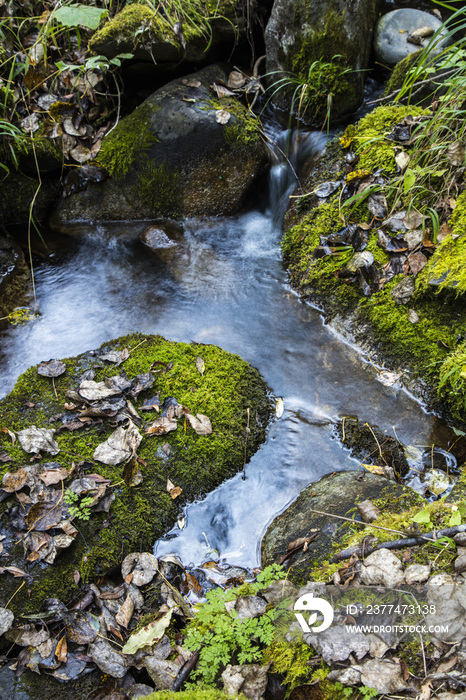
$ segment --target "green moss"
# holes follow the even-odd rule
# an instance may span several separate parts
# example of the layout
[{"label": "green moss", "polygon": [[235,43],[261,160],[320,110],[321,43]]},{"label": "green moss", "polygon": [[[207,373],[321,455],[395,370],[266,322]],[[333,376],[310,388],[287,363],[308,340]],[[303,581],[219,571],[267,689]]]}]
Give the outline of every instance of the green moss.
[{"label": "green moss", "polygon": [[126,48],[128,44],[135,46],[140,39],[141,29],[147,35],[171,42],[178,46],[176,36],[173,30],[174,23],[170,24],[169,20],[164,18],[162,14],[156,12],[145,4],[129,4],[92,36],[88,45],[90,50],[99,52],[103,43],[113,42]]},{"label": "green moss", "polygon": [[[156,382],[150,393],[160,392],[161,399],[172,395],[195,414],[200,413],[211,417],[213,435],[199,436],[181,420],[178,430],[161,437],[144,437],[137,454],[144,461],[137,465],[144,479],[138,487],[127,486],[124,480],[124,465],[108,466],[93,461],[94,448],[114,430],[107,425],[72,432],[62,431],[55,436],[61,451],[55,459],[64,466],[85,462],[90,464],[90,470],[112,480],[116,497],[108,514],[93,514],[88,522],[79,523],[80,534],[73,545],[62,553],[53,565],[42,570],[26,563],[33,577],[30,598],[15,600],[13,604],[36,610],[43,598],[52,595],[68,600],[73,591],[73,571],[78,568],[85,580],[101,574],[116,564],[130,551],[151,551],[154,542],[172,526],[184,505],[204,495],[243,466],[248,407],[251,415],[247,457],[251,456],[263,439],[270,409],[265,387],[256,371],[240,358],[213,346],[196,346],[167,341],[159,336],[133,335],[108,343],[104,350],[128,348],[133,351],[123,367],[129,378],[149,371],[153,362],[174,363],[169,371],[155,374]],[[0,404],[0,422],[15,432],[31,425],[59,428],[60,422],[49,423],[49,417],[62,411],[68,388],[76,389],[83,370],[93,367],[96,371],[96,381],[120,373],[114,366],[105,366],[95,357],[84,355],[66,360],[67,372],[55,380],[58,402],[49,379],[38,376],[34,367],[20,377],[12,392]],[[1,466],[0,476],[29,460],[18,444],[13,447],[6,433],[0,433],[0,449],[6,449],[16,462]],[[174,502],[166,490],[167,477],[184,490]],[[10,553],[15,562],[22,559],[22,546],[16,544]],[[202,376],[196,368],[196,357],[201,354],[207,368]],[[0,506],[4,526],[8,524],[7,501]],[[154,413],[141,414],[148,424],[158,416]],[[161,448],[165,443],[171,447],[168,457]],[[42,461],[51,461],[46,455]]]},{"label": "green moss", "polygon": [[415,65],[417,60],[422,52],[422,50],[420,50],[409,54],[397,63],[392,71],[383,93],[386,96],[400,89],[405,79],[409,72]]},{"label": "green moss", "polygon": [[147,158],[142,161],[133,190],[135,198],[140,200],[157,211],[160,215],[176,217],[180,214],[181,206],[181,198],[179,172],[173,171],[169,171],[165,165],[161,163],[158,164]]},{"label": "green moss", "polygon": [[231,145],[240,144],[250,144],[260,141],[261,123],[260,119],[244,106],[239,100],[229,98],[227,99],[214,99],[206,101],[203,105],[200,105],[200,109],[208,112],[222,110],[229,112],[232,116],[227,124],[224,125],[224,134],[226,142]]},{"label": "green moss", "polygon": [[[189,690],[187,690],[176,693],[176,698],[180,700],[226,700],[231,697],[222,691],[212,687],[201,685]],[[165,691],[157,691],[145,697],[145,700],[173,700],[174,695],[173,691],[167,690]],[[241,693],[235,693],[235,697],[238,700],[246,700],[245,696]]]},{"label": "green moss", "polygon": [[437,293],[449,287],[456,296],[466,293],[466,192],[463,192],[458,198],[455,208],[449,222],[452,232],[438,247],[429,262],[422,271],[419,280],[419,288],[425,291],[430,283],[435,280]]},{"label": "green moss", "polygon": [[111,176],[117,179],[121,179],[138,163],[157,140],[150,128],[151,117],[156,110],[156,106],[143,103],[128,116],[121,120],[115,128],[103,139],[102,146],[99,152],[99,162],[104,166]]},{"label": "green moss", "polygon": [[278,674],[283,678],[282,682],[287,686],[288,694],[296,685],[307,682],[312,675],[313,669],[309,664],[309,661],[315,654],[312,648],[303,641],[292,642],[284,640],[276,640],[265,650],[262,659],[262,663],[271,663],[270,672]]},{"label": "green moss", "polygon": [[444,324],[437,305],[433,303],[425,303],[422,307],[415,305],[420,321],[414,324],[409,321],[407,306],[397,304],[390,293],[394,286],[400,281],[401,277],[397,277],[380,291],[369,298],[361,300],[359,310],[362,318],[369,321],[374,331],[374,340],[390,350],[391,357],[400,361],[406,362],[416,368],[419,374],[425,375],[436,375],[438,371],[438,364],[444,360],[448,351],[446,347],[454,345],[455,339],[455,332],[450,325]]},{"label": "green moss", "polygon": [[439,384],[438,393],[440,397],[447,400],[454,415],[458,418],[462,418],[466,412],[466,345],[463,343],[453,352],[446,357],[440,368],[439,375]]},{"label": "green moss", "polygon": [[396,143],[386,138],[396,124],[409,115],[413,116],[426,115],[430,114],[429,110],[414,106],[381,106],[371,112],[358,122],[355,133],[353,145],[359,156],[358,168],[374,171],[381,168],[388,172],[394,172],[396,167],[395,158]]},{"label": "green moss", "polygon": [[382,266],[386,264],[390,259],[389,254],[381,248],[378,244],[378,237],[377,233],[371,233],[368,242],[366,250],[372,253],[374,257],[374,260]]}]

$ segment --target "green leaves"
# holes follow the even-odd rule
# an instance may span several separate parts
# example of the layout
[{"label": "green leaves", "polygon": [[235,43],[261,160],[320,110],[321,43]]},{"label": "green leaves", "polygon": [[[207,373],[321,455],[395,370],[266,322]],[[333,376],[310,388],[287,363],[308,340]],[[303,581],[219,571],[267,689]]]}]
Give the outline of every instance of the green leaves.
[{"label": "green leaves", "polygon": [[83,26],[93,30],[97,29],[103,16],[107,14],[107,10],[91,6],[79,4],[72,4],[60,7],[53,12],[53,17],[64,26],[72,28]]},{"label": "green leaves", "polygon": [[170,623],[175,608],[172,608],[160,618],[158,620],[151,622],[130,636],[122,650],[122,653],[127,654],[133,654],[141,648],[153,645],[161,639]]},{"label": "green leaves", "polygon": [[403,183],[404,181],[404,193],[407,194],[413,186],[415,184],[416,178],[416,174],[413,169],[409,168],[407,168],[404,174]]},{"label": "green leaves", "polygon": [[425,509],[420,511],[413,517],[413,521],[419,524],[427,524],[432,525],[431,521],[430,514],[428,510]]}]

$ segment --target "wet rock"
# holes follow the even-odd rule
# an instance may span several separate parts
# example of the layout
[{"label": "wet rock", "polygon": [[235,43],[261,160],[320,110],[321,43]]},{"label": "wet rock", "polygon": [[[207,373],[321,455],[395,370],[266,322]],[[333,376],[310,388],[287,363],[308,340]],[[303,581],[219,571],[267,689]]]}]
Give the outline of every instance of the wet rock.
[{"label": "wet rock", "polygon": [[391,295],[397,304],[406,304],[410,300],[414,293],[415,289],[415,281],[413,277],[405,277],[395,286],[391,292]]},{"label": "wet rock", "polygon": [[146,246],[155,251],[168,249],[179,246],[178,241],[171,236],[166,229],[159,226],[152,225],[146,228],[141,237],[141,240]]},{"label": "wet rock", "polygon": [[27,224],[29,220],[31,202],[34,201],[33,213],[35,221],[45,221],[50,214],[60,195],[60,189],[59,178],[52,174],[42,176],[42,185],[38,191],[39,181],[34,177],[12,169],[7,177],[2,180],[2,185],[0,189],[0,223],[7,224]]},{"label": "wet rock", "polygon": [[[388,13],[382,16],[377,25],[374,40],[374,50],[379,61],[386,65],[393,66],[411,53],[418,51],[420,46],[425,47],[428,43],[431,37],[420,37],[420,43],[412,43],[408,41],[408,36],[416,30],[426,26],[430,27],[435,31],[441,26],[442,22],[432,14],[418,10],[407,8],[403,8]],[[448,41],[444,38],[439,46],[439,50],[447,45]],[[448,32],[444,31],[443,36]]]},{"label": "wet rock", "polygon": [[[291,71],[308,75],[309,66],[315,61],[323,60],[330,63],[335,55],[339,54],[343,56],[343,65],[353,70],[349,75],[340,76],[335,69],[339,62],[334,63],[328,79],[334,80],[339,89],[333,95],[332,117],[336,119],[353,111],[363,99],[364,69],[369,66],[372,36],[378,14],[379,0],[356,0],[350,3],[343,0],[317,0],[311,3],[297,3],[292,0],[275,0],[270,18],[265,31],[265,40],[267,61],[266,69],[269,74],[275,71],[282,73]],[[319,117],[326,112],[326,96],[319,96],[311,111],[317,110]],[[274,95],[274,101],[284,104],[291,102],[292,89],[287,99],[283,94]],[[271,75],[270,84],[275,79]]]},{"label": "wet rock", "polygon": [[332,545],[337,542],[344,531],[343,523],[330,516],[335,515],[345,515],[360,500],[371,500],[381,496],[382,492],[388,498],[390,493],[395,497],[410,491],[406,488],[375,474],[355,472],[342,472],[326,476],[304,489],[293,504],[272,522],[263,538],[261,550],[263,567],[280,560],[291,541],[309,535],[311,529],[320,529],[318,537],[309,544],[306,552],[300,550],[287,559],[285,564],[293,567],[293,573],[301,580],[311,576],[316,561],[328,558]]},{"label": "wet rock", "polygon": [[0,317],[5,317],[16,307],[20,306],[25,302],[26,295],[29,290],[30,278],[29,272],[24,255],[20,247],[8,236],[0,234]]},{"label": "wet rock", "polygon": [[[233,214],[240,208],[251,186],[267,163],[267,149],[261,138],[257,121],[239,101],[231,97],[223,102],[213,99],[209,87],[217,80],[227,81],[227,74],[221,66],[211,66],[187,77],[195,87],[186,86],[181,79],[174,80],[158,90],[127,117],[103,140],[99,160],[112,176],[102,183],[89,183],[88,188],[61,201],[50,222],[54,228],[65,232],[70,224],[98,221],[149,219],[175,219],[187,216],[209,216]],[[227,124],[219,123],[216,117],[220,107],[230,115]]]}]

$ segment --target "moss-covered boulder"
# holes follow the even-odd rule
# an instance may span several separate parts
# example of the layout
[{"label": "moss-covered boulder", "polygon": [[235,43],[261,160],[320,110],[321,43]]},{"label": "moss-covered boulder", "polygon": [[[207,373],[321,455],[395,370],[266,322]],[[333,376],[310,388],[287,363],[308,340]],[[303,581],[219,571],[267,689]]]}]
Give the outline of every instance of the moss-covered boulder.
[{"label": "moss-covered boulder", "polygon": [[[258,372],[239,357],[214,346],[170,342],[158,336],[133,335],[113,341],[99,351],[64,360],[65,373],[52,379],[38,374],[36,367],[29,368],[18,380],[14,389],[0,404],[0,424],[12,433],[0,432],[0,449],[2,460],[1,475],[11,473],[4,479],[0,511],[4,536],[2,566],[17,566],[27,575],[28,595],[17,596],[11,604],[13,610],[37,610],[44,597],[58,597],[66,604],[75,594],[74,572],[79,570],[82,580],[89,580],[118,565],[129,552],[151,551],[155,541],[173,526],[186,504],[202,496],[243,467],[249,411],[250,417],[246,456],[251,457],[263,440],[270,412],[267,390]],[[136,437],[126,458],[111,464],[96,448],[107,440],[116,430],[123,431],[129,419],[133,438],[138,430],[142,440],[136,451]],[[30,539],[32,532],[48,549],[56,535],[74,531],[57,525],[71,515],[77,527],[73,543],[47,564]],[[123,393],[109,391],[115,405],[98,406],[80,386],[83,372],[96,372],[93,380],[87,379],[87,389],[95,390],[94,383],[107,380],[107,386],[116,386],[108,378],[118,376]],[[70,502],[67,489],[74,482],[89,487],[91,479],[91,495],[104,484],[106,492],[102,511],[83,502],[85,494]],[[28,448],[23,431],[32,427],[49,431],[49,446]],[[5,572],[2,578],[1,606],[6,604],[17,585],[11,574]],[[119,368],[100,357],[104,352],[124,350],[127,358]],[[55,486],[45,473],[60,468],[65,479]],[[212,432],[204,431],[195,420],[196,415],[210,418]],[[154,428],[150,435],[144,430],[158,418],[170,429]],[[43,509],[52,510],[51,520],[43,521]],[[122,424],[120,410],[129,411]],[[23,448],[40,452],[31,457]],[[178,405],[178,425],[172,413]],[[188,417],[183,405],[192,412]]]},{"label": "moss-covered boulder", "polygon": [[33,201],[33,217],[36,222],[43,221],[50,215],[59,197],[60,191],[59,179],[53,175],[42,176],[41,182],[33,175],[11,169],[9,173],[2,181],[2,185],[0,189],[0,224],[28,224],[31,212],[31,205]]},{"label": "moss-covered boulder", "polygon": [[[350,3],[343,0],[317,0],[313,2],[302,0],[275,0],[265,34],[267,63],[270,83],[283,78],[283,72],[292,73],[299,83],[308,83],[307,99],[309,103],[307,117],[312,121],[320,121],[326,115],[328,95],[332,93],[332,118],[338,119],[354,111],[363,100],[364,71],[368,68],[374,27],[378,16],[379,0],[356,0]],[[289,102],[297,83],[290,88],[277,93],[274,99],[283,105]]]},{"label": "moss-covered boulder", "polygon": [[259,121],[235,98],[213,99],[209,86],[217,80],[226,80],[227,75],[221,66],[212,66],[182,79],[175,80],[158,90],[127,117],[104,139],[98,158],[112,176],[103,183],[89,185],[87,190],[71,196],[61,202],[51,221],[53,227],[65,231],[69,223],[92,221],[147,219],[161,217],[206,216],[232,214],[238,210],[255,179],[262,171],[267,161],[267,150],[261,138]]},{"label": "moss-covered boulder", "polygon": [[29,290],[30,278],[29,270],[25,260],[23,252],[16,242],[6,235],[0,235],[0,317],[4,319],[16,307],[22,305],[26,295]]},{"label": "moss-covered boulder", "polygon": [[[324,477],[319,481],[308,486],[288,508],[272,522],[266,532],[261,545],[262,567],[279,561],[287,553],[288,545],[300,538],[312,537],[318,532],[317,537],[309,543],[306,549],[301,548],[287,558],[286,563],[293,581],[302,582],[322,576],[327,579],[332,572],[328,562],[332,555],[346,546],[343,542],[349,531],[348,523],[334,516],[350,517],[362,522],[355,505],[366,500],[385,499],[387,504],[386,508],[398,511],[421,501],[420,497],[411,490],[376,474],[350,471],[335,473]],[[351,532],[358,531],[358,526],[353,524]],[[316,569],[321,571],[316,577]]]},{"label": "moss-covered boulder", "polygon": [[156,65],[170,63],[196,63],[217,60],[227,60],[244,28],[241,9],[235,0],[225,0],[219,3],[212,3],[202,0],[196,0],[183,9],[185,18],[179,16],[180,7],[170,2],[164,4],[163,10],[159,7],[156,11],[147,5],[137,3],[128,5],[93,35],[89,42],[89,49],[96,54],[112,58],[122,53],[132,53],[135,59],[156,62]]}]

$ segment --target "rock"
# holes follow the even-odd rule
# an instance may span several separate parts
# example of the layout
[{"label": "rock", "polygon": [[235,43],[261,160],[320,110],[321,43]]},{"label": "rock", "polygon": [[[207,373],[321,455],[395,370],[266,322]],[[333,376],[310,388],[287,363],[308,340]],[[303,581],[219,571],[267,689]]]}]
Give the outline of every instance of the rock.
[{"label": "rock", "polygon": [[0,610],[0,636],[2,635],[10,629],[13,623],[14,619],[14,615],[11,610],[2,607]]},{"label": "rock", "polygon": [[466,700],[466,692],[459,693],[455,694],[454,693],[444,692],[446,693],[441,693],[436,696],[438,700]]},{"label": "rock", "polygon": [[430,573],[430,566],[417,564],[412,564],[406,568],[405,573],[404,571],[405,583],[408,585],[412,585],[416,583],[422,583],[428,580]]},{"label": "rock", "polygon": [[305,634],[305,639],[327,663],[339,661],[343,661],[349,658],[350,654],[354,654],[357,659],[363,658],[369,650],[370,644],[364,633],[351,630],[345,625],[337,625],[317,634]]},{"label": "rock", "polygon": [[8,236],[0,235],[0,317],[6,317],[15,307],[20,306],[24,303],[27,291],[29,291],[30,277],[29,270],[26,263],[24,255],[19,245]]},{"label": "rock", "polygon": [[245,696],[251,700],[261,700],[265,691],[267,684],[267,671],[270,665],[263,666],[258,664],[241,665],[233,666],[229,663],[222,674],[222,678],[226,694],[231,697],[237,696],[241,691]]},{"label": "rock", "polygon": [[266,600],[258,596],[243,596],[238,598],[234,606],[234,608],[240,619],[253,618],[266,612],[267,602]]},{"label": "rock", "polygon": [[162,227],[151,225],[145,229],[141,237],[141,240],[146,246],[155,251],[169,249],[169,248],[178,247],[178,242],[171,237]]},{"label": "rock", "polygon": [[407,317],[410,323],[416,324],[420,321],[420,317],[418,315],[413,309],[409,309],[408,312]]},{"label": "rock", "polygon": [[[374,48],[377,59],[384,65],[393,66],[410,54],[419,51],[419,46],[425,47],[432,37],[420,37],[421,41],[417,44],[407,41],[409,35],[418,29],[428,25],[435,31],[442,25],[441,20],[429,13],[414,9],[404,8],[389,12],[381,17],[377,24],[374,40]],[[445,38],[440,42],[437,53],[449,43],[446,37],[446,29],[442,33]]]},{"label": "rock", "polygon": [[[66,232],[68,224],[91,221],[181,218],[185,216],[208,216],[232,214],[238,211],[256,177],[261,173],[267,162],[267,149],[260,136],[258,122],[236,98],[213,99],[208,87],[217,80],[227,80],[227,73],[220,66],[211,66],[185,78],[172,81],[157,91],[117,125],[109,135],[103,139],[99,160],[112,176],[102,183],[89,183],[88,188],[61,201],[50,222],[54,228]],[[230,118],[226,124],[219,123],[215,117],[220,108],[229,112]],[[199,87],[187,87],[182,80],[188,80]]]},{"label": "rock", "polygon": [[42,185],[38,191],[39,182],[36,178],[19,171],[10,170],[9,176],[2,180],[2,185],[0,189],[0,223],[7,224],[27,224],[29,219],[31,202],[35,196],[33,212],[35,221],[45,221],[59,197],[60,189],[59,179],[53,175],[42,177]]},{"label": "rock", "polygon": [[363,566],[360,573],[362,582],[367,585],[375,585],[382,584],[388,588],[394,588],[404,583],[404,574],[402,570],[402,563],[390,550],[383,548],[374,552],[365,558]]},{"label": "rock", "polygon": [[403,237],[407,244],[410,249],[414,248],[421,244],[423,240],[423,234],[422,230],[414,229],[406,232]]},{"label": "rock", "polygon": [[141,663],[146,669],[149,675],[154,683],[157,690],[163,690],[170,689],[180,669],[180,665],[172,661],[158,659],[152,656],[147,656],[142,659]]},{"label": "rock", "polygon": [[287,565],[292,566],[293,575],[300,579],[312,578],[315,563],[328,557],[331,547],[345,531],[340,522],[330,516],[320,515],[311,511],[318,511],[345,516],[357,501],[380,497],[383,491],[384,497],[399,496],[409,490],[380,476],[366,472],[360,481],[361,472],[347,471],[328,475],[304,489],[293,504],[275,519],[268,528],[262,542],[262,567],[278,561],[287,550],[288,543],[300,537],[307,537],[311,529],[320,528],[317,539],[310,543],[306,552],[300,550],[287,559]]},{"label": "rock", "polygon": [[[316,0],[308,3],[295,0],[275,0],[265,33],[265,40],[267,61],[266,68],[268,73],[279,72],[281,78],[283,72],[292,72],[304,81],[309,80],[309,67],[315,62],[323,62],[317,68],[316,76],[320,70],[333,94],[332,116],[335,120],[355,110],[363,98],[364,71],[369,65],[373,32],[378,14],[379,0],[355,0],[349,3],[344,0]],[[314,94],[314,101],[309,110],[309,117],[320,120],[327,110],[327,94]],[[274,96],[274,101],[290,105],[291,94],[286,98],[283,94]],[[341,63],[332,58],[337,55],[342,55]],[[342,75],[342,69],[348,69],[350,73]],[[273,74],[269,79],[270,84],[274,79]],[[310,83],[312,94],[312,77]]]},{"label": "rock", "polygon": [[466,532],[461,532],[457,534],[453,537],[453,538],[456,544],[461,547],[466,547]]},{"label": "rock", "polygon": [[134,683],[126,692],[128,700],[136,700],[139,698],[143,698],[151,694],[154,690],[154,688],[145,684],[141,683]]},{"label": "rock", "polygon": [[371,252],[366,250],[362,252],[356,253],[350,259],[346,266],[346,270],[351,273],[353,273],[360,269],[369,267],[373,264],[374,260],[374,256]]},{"label": "rock", "polygon": [[413,277],[405,277],[395,286],[391,292],[391,295],[397,304],[406,304],[410,300],[414,293],[415,289],[415,281]]},{"label": "rock", "polygon": [[[228,0],[218,4],[217,16],[209,18],[210,35],[207,23],[204,29],[197,19],[194,24],[184,22],[184,39],[187,46],[183,47],[180,35],[175,32],[175,26],[179,19],[178,15],[170,17],[168,7],[164,7],[164,18],[148,6],[139,4],[128,5],[93,35],[89,42],[89,47],[95,54],[113,58],[121,53],[132,53],[135,59],[155,63],[161,71],[167,64],[192,63],[201,64],[211,60],[227,61],[239,38],[239,32],[244,33],[244,20],[235,0]],[[211,10],[207,15],[213,15]]]},{"label": "rock", "polygon": [[458,555],[454,563],[455,571],[459,573],[466,571],[466,547],[458,547]]}]

